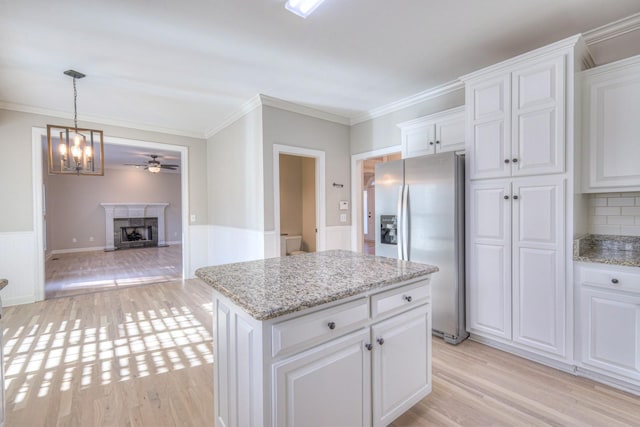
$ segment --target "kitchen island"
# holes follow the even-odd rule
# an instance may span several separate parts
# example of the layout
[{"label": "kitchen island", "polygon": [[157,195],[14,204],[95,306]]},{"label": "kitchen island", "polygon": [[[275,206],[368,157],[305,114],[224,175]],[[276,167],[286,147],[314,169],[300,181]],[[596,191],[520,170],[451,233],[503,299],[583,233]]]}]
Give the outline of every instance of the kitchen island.
[{"label": "kitchen island", "polygon": [[329,251],[202,268],[195,274],[213,288],[214,344],[214,405],[216,426],[238,426],[387,425],[431,392],[431,294],[428,277],[439,269],[434,266],[343,251]]}]

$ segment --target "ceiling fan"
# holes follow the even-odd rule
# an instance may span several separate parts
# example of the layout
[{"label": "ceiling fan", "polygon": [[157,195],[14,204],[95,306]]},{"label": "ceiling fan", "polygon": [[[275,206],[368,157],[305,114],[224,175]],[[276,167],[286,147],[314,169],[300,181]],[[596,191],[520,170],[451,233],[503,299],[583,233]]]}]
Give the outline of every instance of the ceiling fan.
[{"label": "ceiling fan", "polygon": [[153,160],[149,160],[146,164],[124,164],[127,166],[131,166],[142,167],[152,173],[158,173],[162,169],[175,170],[180,166],[176,164],[163,164],[156,159],[162,156],[154,155],[148,155]]}]

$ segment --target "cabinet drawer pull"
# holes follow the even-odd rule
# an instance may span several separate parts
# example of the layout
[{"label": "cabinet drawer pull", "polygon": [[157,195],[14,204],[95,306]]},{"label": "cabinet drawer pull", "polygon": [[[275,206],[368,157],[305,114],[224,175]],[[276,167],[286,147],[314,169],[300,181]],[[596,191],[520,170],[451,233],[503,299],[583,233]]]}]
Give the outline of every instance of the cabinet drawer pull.
[{"label": "cabinet drawer pull", "polygon": [[506,194],[504,197],[505,200],[508,200],[509,198],[508,194],[507,196]]},{"label": "cabinet drawer pull", "polygon": [[373,347],[373,345],[369,343],[367,343],[366,345],[365,343],[365,348],[369,351],[371,351]]},{"label": "cabinet drawer pull", "polygon": [[412,301],[412,297],[410,296],[404,296],[404,298],[407,302],[411,302]]},{"label": "cabinet drawer pull", "polygon": [[614,278],[610,281],[614,284],[618,284],[619,282],[620,281],[616,278]]},{"label": "cabinet drawer pull", "polygon": [[380,344],[378,345],[383,345],[385,341],[384,340],[383,338],[378,338],[377,341]]},{"label": "cabinet drawer pull", "polygon": [[329,329],[333,330],[333,328],[334,330],[336,326],[335,322],[329,322],[328,325]]},{"label": "cabinet drawer pull", "polygon": [[513,158],[512,161],[514,163],[518,163],[518,159],[517,158]]},{"label": "cabinet drawer pull", "polygon": [[440,141],[436,141],[436,144],[440,144]]},{"label": "cabinet drawer pull", "polygon": [[513,195],[513,199],[516,200],[520,197],[517,195]]},{"label": "cabinet drawer pull", "polygon": [[510,162],[510,160],[509,159],[505,159],[504,162],[505,164],[509,164]]},{"label": "cabinet drawer pull", "polygon": [[433,145],[434,145],[434,142],[432,141],[428,144]]}]

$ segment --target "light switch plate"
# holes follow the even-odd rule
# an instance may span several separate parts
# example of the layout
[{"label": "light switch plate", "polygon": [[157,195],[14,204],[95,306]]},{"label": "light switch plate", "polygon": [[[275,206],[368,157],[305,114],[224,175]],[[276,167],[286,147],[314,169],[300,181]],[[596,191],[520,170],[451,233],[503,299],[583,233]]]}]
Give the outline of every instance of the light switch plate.
[{"label": "light switch plate", "polygon": [[347,222],[347,214],[340,214],[340,222]]},{"label": "light switch plate", "polygon": [[339,210],[348,210],[349,208],[349,202],[347,201],[340,201],[339,204]]}]

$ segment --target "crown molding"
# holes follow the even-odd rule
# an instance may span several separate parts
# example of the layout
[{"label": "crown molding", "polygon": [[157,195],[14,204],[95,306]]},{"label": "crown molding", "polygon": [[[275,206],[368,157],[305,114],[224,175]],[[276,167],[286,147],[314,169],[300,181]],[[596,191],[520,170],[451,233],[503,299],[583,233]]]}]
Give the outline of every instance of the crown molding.
[{"label": "crown molding", "polygon": [[[168,128],[152,125],[141,124],[122,120],[114,120],[99,116],[86,115],[82,114],[82,122],[89,122],[101,125],[115,126],[120,127],[138,130],[154,132],[192,138],[204,139],[204,135],[198,132]],[[0,109],[47,116],[52,117],[73,120],[73,115],[72,113],[13,103],[0,101]]]},{"label": "crown molding", "polygon": [[604,25],[600,27],[587,31],[582,34],[587,45],[592,45],[606,41],[623,35],[630,32],[640,30],[640,13],[637,13],[621,19]]},{"label": "crown molding", "polygon": [[252,111],[261,105],[260,94],[254,96],[242,104],[239,109],[234,112],[228,116],[221,122],[217,125],[215,127],[211,128],[205,132],[205,138],[207,139],[213,136],[236,121]]},{"label": "crown molding", "polygon": [[271,97],[263,94],[259,94],[260,99],[263,106],[269,106],[283,110],[292,112],[345,125],[350,125],[350,119],[346,117],[320,110],[277,98]]},{"label": "crown molding", "polygon": [[353,125],[392,113],[396,111],[416,105],[431,99],[435,98],[460,90],[464,90],[464,83],[456,79],[435,87],[396,101],[368,111],[352,118],[349,124]]}]

